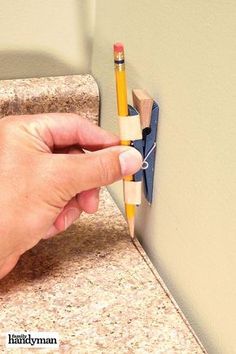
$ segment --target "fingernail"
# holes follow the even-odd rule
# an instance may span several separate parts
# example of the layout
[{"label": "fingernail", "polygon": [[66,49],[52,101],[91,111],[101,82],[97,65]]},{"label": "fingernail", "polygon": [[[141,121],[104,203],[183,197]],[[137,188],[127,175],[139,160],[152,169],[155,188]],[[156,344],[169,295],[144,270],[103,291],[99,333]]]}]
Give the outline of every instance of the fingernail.
[{"label": "fingernail", "polygon": [[53,225],[52,225],[45,236],[44,235],[43,239],[47,239],[50,238],[54,236],[58,233],[59,233],[59,230]]},{"label": "fingernail", "polygon": [[140,153],[134,148],[129,148],[120,154],[119,157],[120,162],[121,170],[122,175],[125,176],[130,175],[135,173],[141,168],[142,162],[142,157]]},{"label": "fingernail", "polygon": [[70,208],[67,212],[65,216],[65,229],[66,229],[79,217],[81,213],[79,209],[77,208]]}]

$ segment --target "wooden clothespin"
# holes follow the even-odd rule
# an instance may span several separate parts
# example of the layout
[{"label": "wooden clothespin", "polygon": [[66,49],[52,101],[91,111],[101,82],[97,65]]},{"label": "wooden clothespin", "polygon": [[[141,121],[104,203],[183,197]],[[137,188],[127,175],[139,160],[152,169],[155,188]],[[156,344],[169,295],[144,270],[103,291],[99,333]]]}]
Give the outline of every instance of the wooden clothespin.
[{"label": "wooden clothespin", "polygon": [[[140,141],[134,141],[133,146],[137,148],[141,152],[142,149],[143,162],[142,170],[138,172],[134,177],[134,181],[142,179],[144,183],[144,192],[147,200],[151,205],[153,197],[153,193],[154,171],[155,165],[156,145],[157,129],[159,114],[159,109],[158,105],[150,96],[145,90],[141,89],[135,89],[132,91],[133,99],[133,104],[135,109],[139,114],[141,123],[143,140],[142,138],[142,147],[141,149]],[[128,112],[132,113],[131,107]]]}]

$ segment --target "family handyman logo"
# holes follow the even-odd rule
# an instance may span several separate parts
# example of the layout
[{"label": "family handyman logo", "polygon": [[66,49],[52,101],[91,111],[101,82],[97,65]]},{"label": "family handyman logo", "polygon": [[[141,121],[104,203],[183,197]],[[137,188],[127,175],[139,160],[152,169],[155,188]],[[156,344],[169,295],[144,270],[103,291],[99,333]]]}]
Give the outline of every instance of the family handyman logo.
[{"label": "family handyman logo", "polygon": [[6,347],[17,348],[33,348],[31,347],[40,348],[59,348],[59,336],[57,332],[15,332],[11,331],[11,332],[6,333],[5,341]]}]

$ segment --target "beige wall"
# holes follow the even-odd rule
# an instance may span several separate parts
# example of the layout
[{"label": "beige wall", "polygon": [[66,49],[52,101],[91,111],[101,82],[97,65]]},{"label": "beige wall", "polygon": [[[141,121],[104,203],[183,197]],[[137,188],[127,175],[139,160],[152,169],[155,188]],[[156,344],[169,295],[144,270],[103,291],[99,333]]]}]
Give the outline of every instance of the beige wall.
[{"label": "beige wall", "polygon": [[[144,87],[159,101],[161,110],[159,130],[154,204],[151,208],[144,204],[138,211],[137,231],[147,251],[198,334],[211,353],[233,354],[235,321],[234,303],[236,286],[235,282],[236,186],[236,150],[235,145],[236,127],[235,88],[236,84],[235,61],[236,2],[232,0],[222,1],[213,0],[209,1],[139,0],[98,0],[97,4],[94,49],[92,70],[100,85],[102,100],[102,125],[111,130],[117,131],[112,48],[113,41],[122,40],[126,45],[128,80],[130,88]],[[0,0],[0,79],[10,78],[70,74],[90,71],[90,66],[95,0]],[[121,207],[121,184],[112,187],[113,194]]]},{"label": "beige wall", "polygon": [[90,68],[90,64],[95,0],[0,0],[0,79],[16,78],[40,76],[59,75],[88,72]]},{"label": "beige wall", "polygon": [[[151,208],[144,204],[139,210],[137,222],[137,231],[146,249],[199,336],[208,349],[210,353],[231,354],[235,351],[235,307],[236,205],[236,75],[235,71],[236,55],[236,1],[201,0],[197,1],[153,0],[122,0],[118,2],[109,0],[98,0],[97,5],[94,50],[92,65],[92,71],[100,86],[102,98],[101,122],[103,127],[115,131],[117,127],[113,68],[112,45],[114,41],[123,41],[126,46],[127,70],[129,88],[145,87],[160,102],[160,118],[154,201]],[[110,189],[120,205],[122,205],[122,197],[121,185],[117,184]]]}]

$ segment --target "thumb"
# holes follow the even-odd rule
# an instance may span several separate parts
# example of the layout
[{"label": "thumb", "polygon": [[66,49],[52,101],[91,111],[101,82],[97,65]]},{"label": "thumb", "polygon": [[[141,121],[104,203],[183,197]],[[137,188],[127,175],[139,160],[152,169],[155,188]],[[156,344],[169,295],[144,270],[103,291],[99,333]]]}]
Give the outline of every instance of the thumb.
[{"label": "thumb", "polygon": [[60,185],[66,187],[65,189],[71,192],[71,197],[80,192],[94,188],[110,184],[120,179],[125,176],[134,174],[141,168],[142,162],[142,155],[134,148],[126,146],[117,146],[104,149],[94,152],[89,152],[84,154],[74,155],[57,155],[54,157],[59,157],[56,169],[58,170],[54,173],[60,174]]}]

